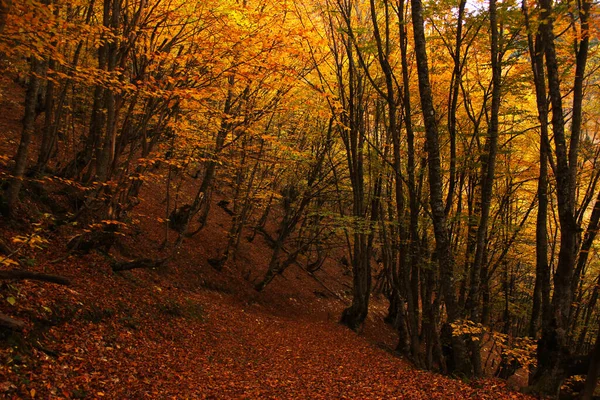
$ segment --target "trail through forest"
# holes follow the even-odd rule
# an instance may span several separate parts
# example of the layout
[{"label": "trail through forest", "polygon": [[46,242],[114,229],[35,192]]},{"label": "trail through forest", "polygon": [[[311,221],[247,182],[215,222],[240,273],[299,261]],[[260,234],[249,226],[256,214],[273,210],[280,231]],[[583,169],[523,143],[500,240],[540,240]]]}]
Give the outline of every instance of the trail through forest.
[{"label": "trail through forest", "polygon": [[[28,315],[39,327],[40,321],[64,318],[74,306],[77,310],[70,320],[60,322],[41,333],[36,328],[32,334],[40,338],[25,346],[31,354],[23,355],[21,349],[3,348],[2,392],[8,397],[21,398],[34,393],[40,398],[110,398],[117,399],[150,398],[157,399],[178,398],[404,398],[409,399],[526,398],[508,391],[497,381],[484,381],[470,385],[433,373],[416,370],[405,361],[363,336],[358,336],[336,322],[308,316],[292,316],[274,315],[257,304],[244,307],[228,295],[204,290],[195,292],[169,287],[164,278],[151,273],[111,277],[101,266],[97,266],[103,282],[95,287],[77,284],[71,289],[57,291],[39,288],[34,283],[20,288],[19,303],[36,304],[18,315]],[[45,301],[34,297],[33,292],[43,293]],[[371,325],[370,335],[381,336]]]}]

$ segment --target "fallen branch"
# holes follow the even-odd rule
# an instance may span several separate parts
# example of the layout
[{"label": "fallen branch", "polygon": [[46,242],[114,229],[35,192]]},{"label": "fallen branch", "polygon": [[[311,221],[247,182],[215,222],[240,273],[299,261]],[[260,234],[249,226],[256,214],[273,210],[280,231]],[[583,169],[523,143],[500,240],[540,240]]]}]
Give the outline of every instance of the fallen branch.
[{"label": "fallen branch", "polygon": [[270,235],[264,228],[260,227],[255,227],[255,232],[257,232],[261,234],[264,238],[269,246],[269,247],[274,248],[276,243],[276,240],[271,237]]},{"label": "fallen branch", "polygon": [[38,342],[37,343],[33,343],[33,347],[42,352],[54,358],[58,358],[59,357],[59,353],[55,351],[44,347]]},{"label": "fallen branch", "polygon": [[13,330],[22,330],[25,326],[25,322],[18,320],[12,318],[2,313],[0,313],[0,326]]},{"label": "fallen branch", "polygon": [[53,283],[63,285],[70,285],[70,280],[64,277],[56,275],[41,273],[34,272],[22,270],[13,270],[9,271],[0,271],[0,280],[34,280]]},{"label": "fallen branch", "polygon": [[217,205],[225,211],[228,215],[232,216],[236,215],[235,214],[232,210],[228,208],[228,206],[230,202],[226,200],[222,200],[218,202]]},{"label": "fallen branch", "polygon": [[169,258],[169,257],[161,259],[155,260],[146,258],[132,261],[114,261],[112,264],[112,270],[115,272],[126,271],[135,269],[146,268],[157,268],[163,265]]},{"label": "fallen branch", "polygon": [[10,255],[13,253],[13,249],[1,238],[0,239],[0,253],[4,255]]},{"label": "fallen branch", "polygon": [[322,281],[312,272],[305,268],[301,263],[296,261],[296,265],[305,272],[325,289],[339,300],[345,303],[347,303],[347,301],[343,298],[336,292],[330,288]]},{"label": "fallen branch", "polygon": [[63,261],[67,259],[73,255],[69,252],[66,253],[66,254],[56,259],[49,261],[50,264],[55,264]]}]

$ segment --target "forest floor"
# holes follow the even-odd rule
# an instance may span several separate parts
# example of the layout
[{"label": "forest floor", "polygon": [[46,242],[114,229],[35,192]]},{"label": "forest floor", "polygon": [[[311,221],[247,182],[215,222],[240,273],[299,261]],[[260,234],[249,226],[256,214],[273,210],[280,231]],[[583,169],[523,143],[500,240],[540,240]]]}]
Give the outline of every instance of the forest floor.
[{"label": "forest floor", "polygon": [[[27,322],[23,332],[0,331],[0,398],[194,399],[199,398],[310,398],[503,399],[528,397],[508,389],[504,383],[491,379],[467,382],[416,369],[393,352],[397,339],[395,332],[382,322],[387,307],[383,299],[374,297],[367,323],[358,334],[338,324],[340,313],[350,302],[350,278],[337,258],[329,260],[313,277],[296,265],[291,267],[258,294],[252,284],[264,273],[271,251],[260,234],[251,242],[242,237],[239,253],[222,271],[216,271],[206,260],[219,255],[225,245],[231,217],[214,203],[208,224],[198,235],[185,240],[168,264],[157,269],[144,269],[113,273],[108,256],[99,253],[69,254],[66,243],[82,229],[72,225],[49,228],[52,221],[42,222],[39,236],[48,241],[35,248],[26,243],[17,256],[29,270],[60,275],[71,279],[71,286],[25,281],[3,283],[0,289],[0,312]],[[159,257],[166,253],[158,250],[164,239],[164,170],[150,177],[119,246],[129,257]],[[22,92],[11,80],[1,77],[0,173],[7,173],[20,134],[19,111]],[[0,220],[0,237],[10,244],[14,237],[30,235],[34,222],[45,221],[49,201],[36,195],[35,188],[26,186],[19,220],[15,221]],[[69,196],[57,190],[49,202],[66,205]],[[181,201],[192,195],[194,181],[189,181],[189,190],[184,189]],[[226,192],[216,194],[216,200],[226,198]],[[169,244],[173,242],[176,234],[171,230]]]}]

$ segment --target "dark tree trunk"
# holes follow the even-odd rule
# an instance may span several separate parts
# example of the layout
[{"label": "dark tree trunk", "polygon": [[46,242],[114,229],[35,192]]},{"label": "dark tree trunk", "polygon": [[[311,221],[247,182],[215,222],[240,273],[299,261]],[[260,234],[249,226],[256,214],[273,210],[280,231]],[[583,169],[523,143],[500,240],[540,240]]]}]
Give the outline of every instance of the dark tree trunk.
[{"label": "dark tree trunk", "polygon": [[560,228],[560,247],[554,279],[554,293],[552,299],[552,312],[542,324],[542,335],[538,347],[538,368],[533,377],[532,385],[541,392],[553,395],[557,395],[565,375],[564,361],[571,355],[568,346],[568,326],[573,295],[572,291],[576,258],[579,242],[580,230],[575,217],[576,188],[574,184],[577,171],[577,148],[580,127],[576,124],[581,121],[582,87],[579,81],[583,79],[587,57],[588,26],[587,21],[591,4],[583,0],[579,15],[583,37],[579,44],[576,60],[576,75],[574,87],[573,115],[571,127],[571,146],[568,152],[565,131],[565,117],[562,104],[562,95],[560,85],[560,76],[555,46],[555,39],[553,29],[553,12],[551,0],[540,0],[541,17],[540,32],[543,43],[549,92],[552,108],[552,122],[556,160],[555,174]]},{"label": "dark tree trunk", "polygon": [[[407,27],[405,19],[405,1],[401,0],[398,7],[400,48],[401,52],[402,80],[403,90],[401,103],[404,107],[404,117],[407,140],[407,162],[409,205],[409,229],[408,233],[409,239],[410,274],[411,278],[410,291],[413,297],[410,306],[413,334],[411,342],[413,357],[418,363],[421,357],[420,352],[421,344],[417,332],[421,316],[419,306],[419,290],[421,258],[419,238],[419,202],[415,174],[415,157],[414,134],[412,119],[412,110],[408,64],[408,53],[407,49],[408,43]],[[430,338],[435,341],[435,337]]]},{"label": "dark tree trunk", "polygon": [[[106,118],[106,122],[104,138],[99,145],[96,174],[100,182],[105,182],[110,178],[111,170],[111,166],[115,152],[118,118],[117,96],[112,88],[109,87],[104,89],[104,106]],[[121,15],[121,0],[105,0],[105,26],[109,26],[114,34],[118,35]],[[118,43],[115,38],[107,44],[107,73],[110,75],[114,74],[118,63]]]},{"label": "dark tree trunk", "polygon": [[[46,166],[51,156],[55,141],[54,138],[55,131],[54,126],[54,100],[55,84],[53,80],[48,80],[46,88],[45,101],[45,115],[44,124],[42,132],[42,140],[37,162],[36,171],[39,174],[43,173]],[[50,59],[49,66],[49,71],[55,68],[55,62]]]},{"label": "dark tree trunk", "polygon": [[[490,0],[489,5],[491,40],[492,91],[492,100],[487,138],[485,147],[488,153],[482,156],[482,181],[480,218],[477,230],[475,256],[471,270],[471,284],[467,301],[467,309],[471,314],[471,319],[476,322],[481,322],[481,315],[479,303],[482,267],[484,263],[484,255],[487,246],[486,239],[488,228],[495,171],[498,138],[499,112],[501,96],[501,57],[499,47],[499,35],[495,0]],[[479,340],[470,340],[474,374],[479,377],[482,373]]]},{"label": "dark tree trunk", "polygon": [[[419,331],[418,288],[413,285],[415,278],[418,283],[418,267],[413,262],[411,255],[412,247],[409,240],[410,234],[405,221],[405,198],[401,176],[401,152],[400,129],[398,121],[397,98],[394,82],[395,78],[393,71],[388,59],[390,51],[389,40],[389,12],[387,2],[384,3],[385,10],[384,29],[385,36],[382,37],[377,16],[375,1],[371,0],[370,6],[373,31],[377,46],[377,55],[385,80],[385,89],[380,92],[385,97],[388,113],[388,123],[387,130],[392,139],[393,151],[393,158],[396,207],[396,212],[399,224],[400,246],[400,266],[402,273],[401,291],[404,295],[408,306],[408,325],[410,334],[411,350],[411,357],[417,366],[421,366]],[[410,119],[409,115],[406,120]]]},{"label": "dark tree trunk", "polygon": [[456,116],[458,104],[458,98],[459,90],[462,78],[462,67],[461,50],[463,39],[463,21],[465,10],[466,0],[461,0],[458,7],[458,12],[455,44],[453,58],[454,67],[451,80],[448,102],[449,109],[448,114],[448,131],[450,138],[450,160],[449,183],[445,209],[446,215],[448,215],[453,205],[456,182],[456,145],[457,121]]},{"label": "dark tree trunk", "polygon": [[[347,68],[347,86],[341,82],[341,97],[345,111],[340,117],[342,122],[349,130],[341,129],[340,132],[346,152],[346,156],[352,189],[352,214],[356,221],[368,221],[367,208],[365,201],[364,153],[365,139],[365,109],[366,105],[365,86],[365,77],[360,73],[355,60],[355,55],[351,36],[346,36],[344,45],[347,63],[338,65],[338,79],[344,81],[342,69]],[[352,262],[353,278],[353,297],[352,304],[342,312],[340,322],[354,330],[358,330],[363,323],[367,315],[371,288],[371,265],[372,241],[359,223],[355,228],[352,246],[353,252]],[[346,21],[352,21],[352,16],[353,7],[350,3],[340,4],[339,9]],[[372,228],[372,219],[369,223],[369,228]]]},{"label": "dark tree trunk", "polygon": [[[531,64],[534,80],[538,117],[540,124],[540,166],[537,195],[538,199],[538,208],[536,224],[536,274],[532,305],[532,313],[529,326],[529,335],[532,339],[537,337],[539,329],[539,323],[542,315],[547,316],[541,319],[548,321],[550,308],[550,267],[548,261],[548,232],[547,228],[548,210],[548,159],[549,149],[547,93],[543,65],[543,51],[539,35],[534,39],[532,34],[528,32],[528,41]],[[530,32],[527,6],[523,2],[523,8],[526,24],[526,29]]]},{"label": "dark tree trunk", "polygon": [[[429,71],[427,57],[422,5],[421,0],[411,0],[415,50],[417,65],[420,97],[422,110],[425,123],[426,139],[426,146],[428,155],[429,181],[429,196],[435,236],[437,257],[439,262],[443,293],[449,322],[453,322],[460,318],[460,314],[456,300],[454,280],[454,261],[445,213],[442,189],[442,178],[438,129],[429,77]],[[472,375],[472,367],[467,354],[464,341],[459,336],[452,336],[452,346],[453,356],[456,363],[456,372],[468,376]]]},{"label": "dark tree trunk", "polygon": [[[54,79],[48,79],[46,84],[45,99],[45,103],[44,107],[45,113],[44,125],[42,131],[42,139],[37,162],[35,169],[37,174],[43,173],[45,168],[51,157],[56,141],[56,132],[57,134],[55,115],[55,91],[56,85]],[[54,59],[50,59],[48,63],[47,74],[52,74],[56,68],[56,62]],[[54,16],[58,19],[60,7],[55,7]],[[56,41],[54,41],[51,46],[56,46]]]},{"label": "dark tree trunk", "polygon": [[28,162],[28,156],[32,135],[35,129],[36,109],[37,100],[41,82],[39,78],[42,70],[42,62],[33,57],[31,60],[31,70],[25,100],[25,104],[22,130],[20,143],[15,158],[15,165],[12,172],[12,180],[6,194],[7,212],[12,215],[17,203]]}]

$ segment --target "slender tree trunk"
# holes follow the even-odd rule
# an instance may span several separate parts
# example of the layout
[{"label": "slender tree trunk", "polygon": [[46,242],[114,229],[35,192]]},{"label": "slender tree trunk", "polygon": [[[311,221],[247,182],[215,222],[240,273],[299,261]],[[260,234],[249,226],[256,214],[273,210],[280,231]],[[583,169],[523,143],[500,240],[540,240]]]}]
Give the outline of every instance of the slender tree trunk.
[{"label": "slender tree trunk", "polygon": [[[368,233],[364,232],[364,227],[372,228],[372,221],[368,223],[367,208],[365,201],[364,158],[365,132],[365,79],[359,72],[355,60],[352,38],[346,37],[344,46],[346,51],[348,75],[347,79],[348,92],[342,94],[347,115],[342,115],[342,121],[349,129],[340,132],[344,142],[352,189],[353,216],[357,224],[355,231],[352,245],[353,251],[352,265],[353,275],[353,297],[352,304],[342,312],[340,323],[354,330],[358,330],[362,325],[367,315],[371,289],[371,266],[370,262],[372,249]],[[352,20],[352,4],[342,4],[340,10],[348,21]]]},{"label": "slender tree trunk", "polygon": [[466,3],[466,0],[461,0],[458,7],[458,13],[455,45],[453,57],[454,67],[452,75],[448,103],[449,107],[448,116],[448,130],[450,138],[450,163],[449,184],[445,210],[447,216],[453,204],[456,182],[456,141],[457,123],[456,116],[458,104],[458,97],[460,85],[462,78],[462,71],[461,48],[463,39],[462,35],[463,27],[463,21]]},{"label": "slender tree trunk", "polygon": [[560,247],[554,279],[554,293],[552,299],[552,313],[542,325],[542,336],[538,345],[538,369],[533,377],[533,386],[543,393],[557,395],[566,373],[565,362],[570,356],[568,345],[568,325],[573,295],[572,291],[577,251],[579,246],[580,229],[576,220],[575,209],[575,182],[577,170],[577,152],[579,127],[573,124],[580,120],[581,104],[582,88],[577,81],[583,78],[587,56],[587,43],[588,31],[587,20],[591,4],[583,0],[579,15],[583,36],[576,59],[576,81],[574,86],[573,119],[571,130],[571,147],[568,151],[565,130],[565,118],[562,103],[562,95],[560,85],[560,76],[555,46],[555,38],[553,30],[553,8],[550,0],[540,0],[540,14],[542,21],[540,25],[540,33],[543,42],[549,93],[552,107],[552,122],[556,160],[555,174],[556,178],[556,189],[560,227]]},{"label": "slender tree trunk", "polygon": [[[45,95],[45,106],[44,104],[45,116],[44,125],[42,131],[42,139],[35,170],[36,174],[42,174],[46,166],[49,161],[56,142],[56,135],[57,133],[55,115],[55,94],[56,84],[54,79],[47,79]],[[53,73],[56,68],[56,61],[51,58],[48,63],[46,75]],[[58,20],[60,7],[56,7],[54,11],[54,15]],[[58,44],[54,40],[51,45],[54,47]]]},{"label": "slender tree trunk", "polygon": [[405,198],[401,176],[401,154],[400,131],[398,121],[397,103],[394,82],[395,77],[388,58],[390,53],[389,40],[389,14],[387,2],[384,3],[385,11],[384,29],[385,37],[381,34],[374,0],[370,0],[370,5],[373,30],[377,46],[379,63],[385,78],[385,97],[388,113],[388,131],[392,139],[393,149],[395,193],[397,217],[399,222],[400,246],[400,267],[403,271],[402,287],[408,306],[408,320],[410,329],[411,347],[411,355],[416,365],[421,366],[421,356],[419,336],[418,307],[418,288],[414,288],[412,284],[414,279],[418,279],[418,272],[417,267],[412,268],[411,253],[412,248],[409,238],[410,233],[405,221]]},{"label": "slender tree trunk", "polygon": [[543,43],[538,35],[535,40],[530,31],[530,26],[527,5],[523,1],[523,9],[528,37],[529,52],[534,80],[538,118],[540,125],[540,166],[537,195],[538,199],[538,208],[536,224],[536,275],[533,295],[532,312],[529,329],[529,337],[536,338],[538,334],[540,317],[543,321],[549,321],[550,301],[550,267],[548,261],[548,231],[547,227],[548,211],[548,159],[549,149],[547,92],[543,64]]},{"label": "slender tree trunk", "polygon": [[36,110],[37,99],[41,83],[39,77],[42,71],[43,63],[32,56],[31,62],[29,80],[25,98],[25,106],[22,131],[19,146],[15,158],[15,165],[12,172],[12,180],[8,188],[6,197],[7,207],[7,213],[13,214],[16,206],[28,163],[28,157],[32,136],[35,128]]},{"label": "slender tree trunk", "polygon": [[[410,305],[413,330],[417,330],[422,317],[419,308],[419,282],[421,278],[421,272],[420,268],[421,262],[419,236],[419,203],[415,175],[415,157],[414,134],[412,119],[412,110],[408,64],[408,53],[407,48],[408,44],[407,25],[405,19],[405,1],[401,0],[398,7],[399,28],[402,74],[402,83],[403,89],[401,102],[403,106],[405,126],[407,138],[407,166],[409,201],[409,228],[408,232],[409,240],[410,273],[411,278],[409,295],[412,293],[413,298]],[[412,347],[413,358],[419,362],[421,344],[418,336],[413,334]]]},{"label": "slender tree trunk", "polygon": [[[490,119],[486,144],[487,154],[483,155],[482,171],[481,212],[477,229],[475,257],[471,270],[471,283],[467,303],[467,308],[471,314],[471,319],[476,322],[481,322],[481,315],[479,303],[481,279],[481,272],[484,261],[484,254],[487,246],[486,239],[488,229],[493,187],[495,176],[495,171],[498,137],[499,112],[501,96],[501,65],[497,16],[495,0],[490,0],[489,7],[491,38],[492,93],[492,101],[490,113]],[[481,376],[481,358],[479,345],[480,340],[470,340],[472,360],[475,376]]]},{"label": "slender tree trunk", "polygon": [[[110,169],[114,157],[118,120],[117,96],[112,88],[109,87],[104,90],[104,108],[106,111],[106,128],[103,140],[100,147],[96,173],[99,181],[104,182],[110,178]],[[121,0],[106,0],[110,9],[110,19],[108,24],[115,35],[118,33],[121,15]],[[114,74],[118,63],[118,43],[114,39],[108,44],[107,55],[107,71],[109,75]]]},{"label": "slender tree trunk", "polygon": [[[56,134],[54,114],[55,115],[54,105],[55,99],[54,100],[55,84],[53,80],[48,80],[46,88],[45,101],[45,118],[42,133],[42,139],[41,146],[39,151],[36,169],[38,174],[43,173],[52,153],[55,141],[54,135]],[[49,70],[50,71],[54,69],[56,64],[54,60],[50,60],[48,64]]]},{"label": "slender tree trunk", "polygon": [[[438,129],[429,76],[423,16],[422,4],[420,0],[411,0],[415,50],[418,73],[419,88],[422,110],[425,123],[426,139],[426,145],[428,156],[430,204],[436,242],[436,251],[441,273],[442,287],[449,323],[456,321],[461,317],[456,300],[454,280],[454,259],[451,249],[451,245],[445,213],[442,188],[441,161]],[[469,376],[473,373],[467,355],[464,341],[459,336],[453,336],[452,341],[454,356],[457,368],[457,373]]]}]

